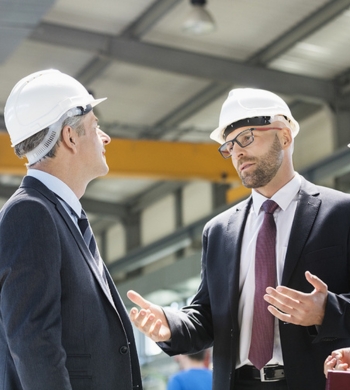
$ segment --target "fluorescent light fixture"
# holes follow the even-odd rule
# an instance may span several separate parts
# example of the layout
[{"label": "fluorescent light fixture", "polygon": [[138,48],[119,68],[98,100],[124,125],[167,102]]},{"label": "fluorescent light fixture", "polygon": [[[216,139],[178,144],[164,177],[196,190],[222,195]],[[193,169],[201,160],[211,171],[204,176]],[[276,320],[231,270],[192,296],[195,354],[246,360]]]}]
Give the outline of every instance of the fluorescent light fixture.
[{"label": "fluorescent light fixture", "polygon": [[199,35],[211,32],[215,30],[215,24],[214,20],[210,14],[205,8],[206,0],[191,0],[192,9],[189,14],[182,27],[183,31],[192,34]]}]

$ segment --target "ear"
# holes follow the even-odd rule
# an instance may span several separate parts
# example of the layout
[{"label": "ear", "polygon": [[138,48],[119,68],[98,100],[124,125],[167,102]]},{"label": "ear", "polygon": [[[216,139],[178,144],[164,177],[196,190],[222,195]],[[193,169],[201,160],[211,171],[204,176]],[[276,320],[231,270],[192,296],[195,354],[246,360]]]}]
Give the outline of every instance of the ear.
[{"label": "ear", "polygon": [[293,143],[293,139],[291,131],[288,127],[284,127],[281,131],[280,136],[281,144],[283,149],[287,148]]},{"label": "ear", "polygon": [[73,152],[75,153],[76,151],[76,146],[77,134],[73,128],[69,126],[65,126],[62,130],[62,136],[61,134],[62,140],[62,142],[65,146],[67,148]]}]

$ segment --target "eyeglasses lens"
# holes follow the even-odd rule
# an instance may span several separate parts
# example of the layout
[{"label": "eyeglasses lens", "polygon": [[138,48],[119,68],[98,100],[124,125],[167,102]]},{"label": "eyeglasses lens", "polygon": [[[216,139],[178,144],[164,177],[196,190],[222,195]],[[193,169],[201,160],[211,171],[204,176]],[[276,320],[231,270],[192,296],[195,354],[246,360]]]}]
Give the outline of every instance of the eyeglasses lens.
[{"label": "eyeglasses lens", "polygon": [[224,158],[229,158],[231,155],[233,150],[233,146],[235,142],[241,147],[245,147],[252,143],[254,141],[254,137],[252,131],[252,129],[248,129],[238,134],[238,136],[232,140],[225,143],[219,148],[219,150],[221,154]]}]

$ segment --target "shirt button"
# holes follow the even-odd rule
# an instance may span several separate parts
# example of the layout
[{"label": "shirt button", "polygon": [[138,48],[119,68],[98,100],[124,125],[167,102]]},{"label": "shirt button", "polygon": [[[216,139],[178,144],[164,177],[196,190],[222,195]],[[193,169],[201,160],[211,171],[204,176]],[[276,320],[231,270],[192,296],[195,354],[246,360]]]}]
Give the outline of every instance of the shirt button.
[{"label": "shirt button", "polygon": [[119,351],[121,351],[119,352],[123,355],[128,353],[128,347],[126,346],[122,346]]}]

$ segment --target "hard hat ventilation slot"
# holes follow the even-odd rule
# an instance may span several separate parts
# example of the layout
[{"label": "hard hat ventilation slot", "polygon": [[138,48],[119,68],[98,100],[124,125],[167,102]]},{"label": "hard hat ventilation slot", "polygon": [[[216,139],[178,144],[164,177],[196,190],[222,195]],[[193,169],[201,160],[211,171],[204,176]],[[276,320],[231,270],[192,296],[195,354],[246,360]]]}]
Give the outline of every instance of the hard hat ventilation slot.
[{"label": "hard hat ventilation slot", "polygon": [[45,143],[44,145],[47,149],[49,147],[51,143],[54,139],[55,138],[55,134],[51,134],[49,138]]},{"label": "hard hat ventilation slot", "polygon": [[54,147],[60,135],[63,122],[67,117],[67,113],[60,118],[60,120],[50,126],[48,132],[45,136],[42,142],[35,148],[31,151],[26,154],[26,158],[28,159],[29,166],[37,162],[42,158],[48,154],[50,150]]}]

